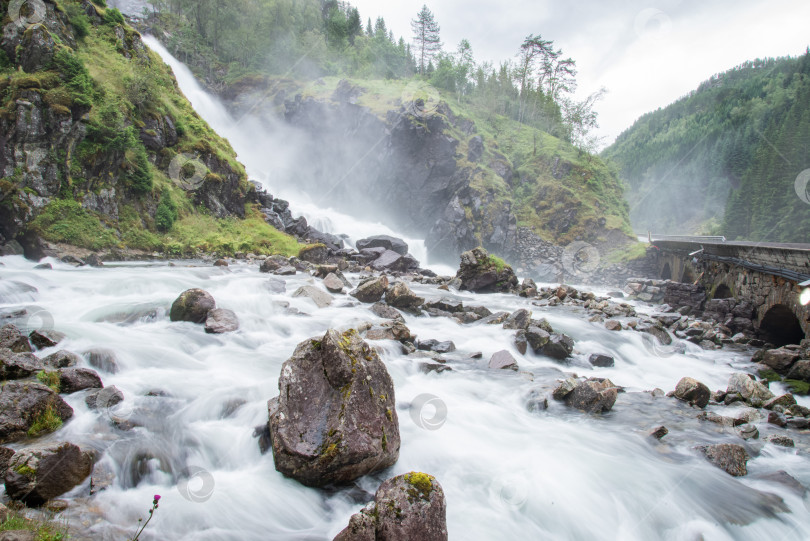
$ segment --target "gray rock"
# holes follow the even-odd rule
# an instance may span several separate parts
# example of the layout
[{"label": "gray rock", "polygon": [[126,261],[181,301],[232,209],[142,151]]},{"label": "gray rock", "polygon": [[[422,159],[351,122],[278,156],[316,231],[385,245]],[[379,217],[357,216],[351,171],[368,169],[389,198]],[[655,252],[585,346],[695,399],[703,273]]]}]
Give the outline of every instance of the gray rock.
[{"label": "gray rock", "polygon": [[333,483],[347,483],[363,475],[384,469],[394,464],[399,456],[400,440],[392,380],[375,351],[352,330],[342,334],[330,329],[323,338],[307,340],[298,345],[291,358],[284,363],[279,381],[280,396],[269,401],[269,426],[276,469],[308,486],[321,486]]},{"label": "gray rock", "polygon": [[517,288],[518,281],[510,265],[504,265],[489,256],[486,250],[481,247],[461,254],[461,264],[456,276],[461,282],[461,289],[476,292],[507,292]]},{"label": "gray rock", "polygon": [[557,360],[564,360],[571,356],[572,352],[573,352],[574,342],[572,338],[564,334],[553,334],[548,342],[540,351],[542,354]]},{"label": "gray rock", "polygon": [[765,436],[764,440],[775,445],[785,447],[793,448],[795,445],[794,439],[784,435],[773,435]]},{"label": "gray rock", "polygon": [[46,367],[55,369],[66,368],[78,365],[81,360],[80,356],[72,352],[64,350],[60,350],[42,359],[42,362]]},{"label": "gray rock", "polygon": [[316,244],[302,248],[298,256],[301,261],[305,261],[316,264],[322,264],[326,262],[329,256],[329,248],[324,244]]},{"label": "gray rock", "polygon": [[785,415],[781,413],[775,411],[771,411],[768,415],[768,419],[767,420],[769,424],[773,424],[783,428],[787,426],[787,419]]},{"label": "gray rock", "polygon": [[286,293],[286,281],[276,278],[272,278],[264,282],[264,287],[270,292],[276,294],[282,294]]},{"label": "gray rock", "polygon": [[547,331],[537,326],[531,325],[525,332],[526,338],[533,351],[537,353],[541,352],[546,345],[550,342],[551,336]]},{"label": "gray rock", "polygon": [[595,367],[614,367],[615,361],[613,357],[608,355],[595,353],[595,354],[590,355],[589,360],[590,364]]},{"label": "gray rock", "polygon": [[344,282],[334,273],[330,273],[324,278],[323,283],[324,287],[330,292],[333,293],[338,294],[342,293],[345,286]]},{"label": "gray rock", "polygon": [[508,312],[499,312],[482,318],[478,323],[485,324],[489,324],[494,325],[503,323],[507,320],[510,315]]},{"label": "gray rock", "polygon": [[294,266],[290,265],[286,265],[280,267],[272,273],[279,276],[292,276],[297,274],[297,270]]},{"label": "gray rock", "polygon": [[521,330],[516,333],[515,337],[514,344],[517,350],[523,355],[527,354],[528,348],[528,344],[527,335],[526,331]]},{"label": "gray rock", "polygon": [[419,268],[419,262],[409,255],[401,255],[391,250],[387,250],[370,264],[372,268],[379,271],[388,270],[398,272],[405,272]]},{"label": "gray rock", "polygon": [[386,290],[385,296],[385,300],[388,305],[397,308],[408,311],[416,311],[424,302],[424,298],[418,296],[414,294],[405,282],[398,281]]},{"label": "gray rock", "polygon": [[124,400],[124,395],[115,385],[99,389],[93,389],[88,392],[85,397],[85,402],[89,409],[108,409],[120,403]]},{"label": "gray rock", "polygon": [[239,327],[239,323],[236,315],[231,309],[214,309],[209,311],[205,322],[205,332],[211,334],[221,334],[238,331]]},{"label": "gray rock", "polygon": [[444,492],[441,486],[434,477],[423,473],[412,472],[384,481],[377,491],[373,502],[351,517],[348,526],[335,537],[333,541],[413,541],[446,541],[448,537],[446,521],[446,505]]},{"label": "gray rock", "polygon": [[358,240],[356,244],[357,251],[360,251],[371,248],[383,248],[397,253],[404,256],[408,254],[409,246],[401,239],[385,235],[377,235]]},{"label": "gray rock", "polygon": [[394,308],[389,306],[383,302],[377,302],[369,308],[373,313],[379,317],[386,319],[397,320],[404,321],[404,318],[400,312]]},{"label": "gray rock", "polygon": [[768,350],[763,353],[762,363],[778,372],[785,372],[789,370],[794,363],[800,359],[800,353],[794,350],[783,348],[776,349]]},{"label": "gray rock", "polygon": [[561,381],[557,387],[553,390],[552,397],[556,400],[564,400],[575,388],[579,382],[576,378],[568,378],[565,380]]},{"label": "gray rock", "polygon": [[302,286],[292,294],[293,297],[308,297],[316,304],[318,308],[324,308],[330,306],[333,301],[333,296],[314,286]]},{"label": "gray rock", "polygon": [[21,333],[17,327],[11,324],[5,324],[0,330],[0,348],[8,349],[16,353],[32,352],[31,346],[27,337]]},{"label": "gray rock", "polygon": [[443,297],[437,301],[429,302],[425,304],[425,308],[429,308],[451,313],[459,313],[464,311],[464,307],[462,301],[457,300],[446,297]]},{"label": "gray rock", "polygon": [[733,476],[743,476],[747,474],[747,462],[749,458],[748,454],[742,446],[737,444],[714,444],[716,445],[703,446],[698,448],[703,455],[714,465],[722,469]]},{"label": "gray rock", "polygon": [[48,387],[39,383],[27,382],[7,382],[0,391],[0,443],[13,442],[25,437],[39,417],[49,409],[64,422],[73,416],[73,410],[58,394]]},{"label": "gray rock", "polygon": [[810,360],[800,360],[793,364],[787,375],[787,378],[792,379],[810,382]]},{"label": "gray rock", "polygon": [[707,386],[700,382],[690,377],[684,377],[679,381],[673,394],[674,398],[687,402],[700,408],[704,408],[708,403],[711,397],[711,393]]},{"label": "gray rock", "polygon": [[117,357],[114,351],[104,348],[93,348],[82,353],[90,366],[99,370],[113,374],[118,372],[119,370]]},{"label": "gray rock", "polygon": [[456,350],[455,344],[451,341],[440,341],[433,339],[421,341],[416,342],[417,349],[424,351],[432,351],[438,353],[449,353]]},{"label": "gray rock", "polygon": [[70,394],[84,390],[94,388],[102,388],[103,386],[100,376],[94,370],[86,368],[65,368],[59,370],[60,384],[59,388],[61,393]]},{"label": "gray rock", "polygon": [[44,329],[42,330],[35,330],[30,333],[29,336],[30,343],[34,345],[38,349],[44,349],[55,346],[60,342],[66,338],[65,334],[57,331]]},{"label": "gray rock", "polygon": [[207,292],[201,289],[195,288],[184,292],[173,302],[170,312],[170,321],[186,321],[201,324],[205,322],[209,311],[216,308],[216,304],[214,298]]},{"label": "gray rock", "polygon": [[532,312],[525,309],[520,309],[509,315],[502,327],[505,329],[526,330],[531,323]]},{"label": "gray rock", "polygon": [[772,398],[765,402],[762,407],[768,410],[773,410],[776,406],[780,406],[786,408],[796,404],[796,401],[793,395],[789,393]]},{"label": "gray rock", "polygon": [[511,354],[504,349],[493,354],[489,362],[489,369],[507,369],[517,371],[519,367],[517,362]]},{"label": "gray rock", "polygon": [[605,322],[605,328],[610,331],[621,331],[622,329],[622,325],[620,321],[614,319],[610,319]]},{"label": "gray rock", "polygon": [[21,449],[13,456],[4,477],[7,495],[12,499],[21,501],[29,506],[41,506],[46,502],[69,491],[84,481],[91,474],[92,462],[91,457],[74,444],[63,442],[51,442]]},{"label": "gray rock", "polygon": [[602,379],[592,378],[587,380],[577,382],[573,390],[564,397],[566,405],[573,408],[591,413],[600,413],[610,411],[615,403],[618,394],[618,390],[614,384],[608,379]]},{"label": "gray rock", "polygon": [[394,340],[402,342],[411,341],[413,337],[408,327],[400,321],[391,321],[373,327],[366,332],[366,338],[370,340]]},{"label": "gray rock", "polygon": [[745,402],[755,407],[760,407],[766,402],[774,397],[773,393],[766,387],[762,384],[752,379],[748,374],[740,373],[735,373],[730,377],[727,389],[727,394],[739,394]]},{"label": "gray rock", "polygon": [[0,349],[0,379],[5,380],[11,380],[27,378],[32,376],[44,368],[43,363],[34,355],[30,353],[15,353],[9,349]]},{"label": "gray rock", "polygon": [[661,439],[669,433],[669,430],[664,426],[659,426],[659,427],[654,430],[654,431],[650,433],[650,436],[654,438],[659,440]]},{"label": "gray rock", "polygon": [[354,290],[349,293],[352,296],[364,303],[375,303],[381,300],[389,285],[387,277],[384,275],[379,277],[370,279],[362,283]]}]

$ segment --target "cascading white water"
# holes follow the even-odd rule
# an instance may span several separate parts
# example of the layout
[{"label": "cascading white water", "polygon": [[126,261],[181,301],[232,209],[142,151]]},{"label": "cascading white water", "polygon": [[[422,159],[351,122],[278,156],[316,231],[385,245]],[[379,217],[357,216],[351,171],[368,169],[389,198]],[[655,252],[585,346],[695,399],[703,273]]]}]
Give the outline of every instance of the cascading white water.
[{"label": "cascading white water", "polygon": [[[567,368],[539,355],[520,355],[512,345],[514,332],[490,325],[460,325],[448,319],[405,316],[408,327],[422,338],[451,339],[458,346],[452,373],[426,374],[392,342],[376,342],[395,385],[402,442],[400,459],[392,469],[357,481],[369,498],[383,478],[414,470],[434,474],[446,490],[450,539],[699,539],[798,539],[810,536],[810,515],[802,493],[757,476],[783,469],[804,484],[810,484],[807,436],[792,432],[800,451],[756,443],[762,452],[749,462],[749,476],[737,479],[710,465],[691,448],[696,444],[741,440],[729,429],[694,420],[699,411],[666,398],[656,399],[640,391],[657,387],[671,391],[680,377],[690,375],[715,388],[724,388],[730,373],[749,367],[750,352],[707,352],[689,344],[686,353],[658,359],[645,350],[640,332],[611,332],[567,308],[539,308],[516,296],[451,293],[466,303],[511,311],[524,306],[577,339],[575,365]],[[123,264],[100,269],[71,267],[51,259],[54,270],[37,270],[21,257],[6,257],[0,270],[1,311],[36,305],[41,314],[29,326],[51,321],[69,337],[58,348],[81,352],[96,347],[112,351],[119,362],[117,373],[102,372],[104,383],[122,388],[127,400],[110,414],[88,410],[81,393],[66,396],[76,416],[49,439],[67,440],[98,449],[116,477],[112,486],[87,500],[87,482],[67,496],[73,502],[67,516],[93,539],[119,539],[131,534],[156,493],[162,496],[160,506],[143,539],[204,540],[331,539],[361,506],[356,491],[325,492],[300,485],[275,471],[271,452],[262,456],[252,430],[267,421],[266,400],[276,395],[280,368],[299,342],[333,329],[376,319],[366,308],[341,295],[331,308],[319,309],[307,298],[291,298],[291,292],[313,280],[304,274],[287,278],[286,293],[271,293],[256,266],[238,262],[227,269],[179,264]],[[552,401],[547,411],[528,412],[525,399],[533,389],[548,395],[562,368],[607,378],[626,388],[611,413],[599,417],[580,414]],[[182,290],[203,287],[224,307],[237,312],[242,330],[229,335],[207,336],[200,325],[168,322],[167,308]],[[497,373],[485,368],[490,354],[506,348],[517,358],[523,373]],[[584,359],[593,351],[615,355],[616,367],[590,370]],[[449,294],[430,286],[413,285],[417,293],[433,300]],[[661,423],[672,431],[660,445],[646,434]],[[420,411],[409,406],[425,393],[437,398]],[[111,419],[129,420],[137,426],[126,432],[112,427]],[[290,316],[278,301],[289,304],[310,316]],[[437,404],[446,406],[446,417],[431,425]],[[460,360],[477,351],[483,352],[483,360]]]},{"label": "cascading white water", "polygon": [[[307,194],[297,189],[288,179],[292,179],[295,166],[303,157],[298,156],[300,135],[291,127],[279,123],[268,125],[268,119],[258,119],[250,114],[235,119],[219,101],[204,90],[196,80],[188,67],[172,56],[160,42],[151,36],[144,36],[144,42],[161,56],[172,69],[181,89],[200,116],[206,120],[216,132],[228,139],[251,178],[257,180],[274,195],[290,201],[293,212],[304,216],[314,227],[327,233],[348,235],[351,244],[366,236],[382,234],[404,238],[408,244],[412,255],[424,265],[430,266],[424,240],[405,237],[381,223],[370,223],[331,208],[316,206]],[[439,272],[448,271],[446,267],[433,267]]]}]

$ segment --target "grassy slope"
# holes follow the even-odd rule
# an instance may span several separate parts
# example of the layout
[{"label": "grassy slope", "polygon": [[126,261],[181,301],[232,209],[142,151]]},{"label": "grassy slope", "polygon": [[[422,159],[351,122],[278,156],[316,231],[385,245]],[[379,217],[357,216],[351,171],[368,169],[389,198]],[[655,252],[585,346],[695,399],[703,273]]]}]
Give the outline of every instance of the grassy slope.
[{"label": "grassy slope", "polygon": [[[154,217],[146,214],[138,200],[119,208],[119,223],[83,209],[72,198],[80,200],[85,190],[99,191],[111,184],[112,180],[101,178],[71,178],[70,173],[78,173],[83,166],[105,158],[106,149],[85,139],[71,158],[73,165],[70,172],[65,172],[68,185],[60,199],[53,200],[31,225],[46,241],[63,242],[90,249],[129,248],[166,252],[173,255],[192,254],[201,250],[229,254],[239,251],[296,255],[300,247],[293,238],[276,230],[264,221],[256,208],[246,208],[246,219],[211,217],[204,208],[194,208],[191,195],[170,180],[166,174],[170,162],[179,153],[212,153],[241,177],[241,186],[247,190],[247,177],[230,144],[214,132],[195,112],[178,87],[171,71],[154,52],[148,51],[148,62],[124,56],[111,24],[89,24],[87,36],[77,41],[76,55],[82,60],[93,81],[96,96],[86,120],[88,124],[103,124],[105,114],[115,110],[123,115],[125,125],[133,124],[140,129],[146,117],[169,115],[178,127],[179,143],[156,154],[148,165],[153,181],[151,192],[145,196],[158,200],[163,194],[174,203],[178,217],[172,228],[162,232],[156,227]],[[0,75],[1,114],[12,115],[17,92],[26,88],[38,88],[52,108],[71,106],[70,91],[56,69],[27,74],[9,65]],[[18,170],[14,176],[0,180],[11,187],[25,174]],[[63,11],[78,3],[71,0],[64,0],[57,5]],[[125,25],[125,39],[129,41],[137,32]],[[105,10],[98,6],[99,15],[104,16]]]}]

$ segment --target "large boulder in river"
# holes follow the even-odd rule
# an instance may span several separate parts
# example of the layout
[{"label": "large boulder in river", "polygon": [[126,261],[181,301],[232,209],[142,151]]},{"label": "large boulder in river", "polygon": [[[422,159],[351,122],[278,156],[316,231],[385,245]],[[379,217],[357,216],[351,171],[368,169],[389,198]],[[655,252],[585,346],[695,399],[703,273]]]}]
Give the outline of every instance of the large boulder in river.
[{"label": "large boulder in river", "polygon": [[0,380],[10,380],[27,378],[32,376],[44,368],[43,363],[34,355],[30,353],[15,353],[9,349],[0,349]]},{"label": "large boulder in river", "polygon": [[352,296],[365,303],[375,303],[381,300],[387,289],[389,284],[387,276],[383,275],[382,276],[371,278],[364,281],[355,289],[348,293]]},{"label": "large boulder in river", "polygon": [[683,377],[678,383],[675,390],[671,395],[678,399],[687,402],[700,408],[704,408],[708,403],[711,397],[711,392],[706,385],[690,377]]},{"label": "large boulder in river", "polygon": [[0,330],[0,348],[6,348],[16,353],[31,352],[32,349],[28,339],[17,327],[11,324],[5,324]]},{"label": "large boulder in river", "polygon": [[33,428],[35,435],[52,429],[57,418],[63,422],[67,420],[73,416],[73,410],[58,394],[48,387],[39,383],[27,382],[9,382],[4,385],[0,391],[0,443],[12,442],[24,438]]},{"label": "large boulder in river", "polygon": [[794,363],[799,360],[801,356],[799,351],[783,348],[779,348],[765,351],[761,363],[778,372],[783,373],[789,370]]},{"label": "large boulder in river", "polygon": [[103,388],[102,380],[97,372],[88,368],[64,368],[59,371],[59,389],[61,393],[69,394],[88,389],[98,389]]},{"label": "large boulder in river", "polygon": [[391,250],[386,250],[376,259],[369,264],[372,268],[379,271],[388,270],[396,272],[405,272],[419,268],[419,262],[410,255],[402,255]]},{"label": "large boulder in river", "polygon": [[205,322],[209,312],[217,307],[214,299],[209,293],[204,290],[195,288],[183,292],[174,302],[171,307],[170,316],[170,321],[186,321],[201,324]]},{"label": "large boulder in river", "polygon": [[279,381],[280,396],[269,401],[269,431],[276,469],[308,486],[322,486],[335,483],[348,483],[361,476],[384,469],[394,464],[399,456],[400,442],[399,428],[395,405],[393,381],[376,353],[353,329],[343,333],[330,329],[322,338],[307,340],[298,345],[291,358],[284,363]]},{"label": "large boulder in river", "polygon": [[409,246],[401,239],[385,235],[377,235],[358,240],[356,246],[357,250],[360,251],[370,248],[383,248],[397,253],[404,256],[408,254]]},{"label": "large boulder in river", "polygon": [[556,334],[551,335],[546,344],[538,352],[556,360],[564,360],[568,358],[572,355],[574,347],[574,339],[564,334],[554,333]]},{"label": "large boulder in river", "polygon": [[482,248],[476,248],[470,251],[464,252],[461,256],[461,265],[455,277],[461,281],[460,289],[476,292],[508,292],[518,287],[518,280],[511,267],[498,258],[491,256]]},{"label": "large boulder in river", "polygon": [[446,541],[448,537],[446,521],[446,503],[443,489],[434,477],[425,473],[411,472],[384,481],[377,491],[373,502],[351,517],[349,525],[335,537],[333,541],[413,541]]},{"label": "large boulder in river", "polygon": [[726,393],[726,395],[738,395],[740,399],[752,406],[757,407],[761,407],[769,400],[774,398],[774,394],[764,385],[751,378],[748,374],[742,373],[735,373],[730,377]]},{"label": "large boulder in river", "polygon": [[72,443],[60,442],[49,442],[19,450],[12,457],[4,476],[6,492],[11,499],[21,501],[29,506],[38,506],[71,490],[85,480],[90,474],[92,467],[91,456]]},{"label": "large boulder in river", "polygon": [[425,299],[414,294],[408,285],[405,282],[399,281],[394,283],[391,287],[386,290],[385,300],[388,305],[393,307],[408,311],[418,311],[419,307],[425,302]]},{"label": "large boulder in river", "polygon": [[618,393],[618,388],[609,379],[591,378],[583,381],[570,378],[562,382],[553,392],[553,397],[558,400],[562,400],[570,407],[591,413],[600,413],[610,411],[615,403]]},{"label": "large boulder in river", "polygon": [[718,444],[699,447],[699,451],[714,465],[722,469],[733,476],[745,476],[747,473],[747,461],[749,457],[744,447],[738,444]]},{"label": "large boulder in river", "polygon": [[221,334],[238,331],[239,327],[238,317],[232,310],[226,309],[214,309],[209,311],[205,323],[205,332],[209,334]]}]

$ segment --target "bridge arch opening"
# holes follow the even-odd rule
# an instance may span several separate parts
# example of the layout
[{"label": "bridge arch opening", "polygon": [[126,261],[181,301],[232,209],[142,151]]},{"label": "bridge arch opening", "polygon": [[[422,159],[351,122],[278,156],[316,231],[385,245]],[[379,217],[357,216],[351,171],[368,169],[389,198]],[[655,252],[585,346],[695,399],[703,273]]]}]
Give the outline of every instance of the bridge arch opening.
[{"label": "bridge arch opening", "polygon": [[800,321],[790,308],[782,304],[778,304],[770,308],[765,314],[760,324],[760,333],[763,339],[779,347],[790,344],[798,344],[806,337],[801,327]]},{"label": "bridge arch opening", "polygon": [[664,280],[671,280],[672,278],[672,272],[669,263],[665,263],[664,267],[661,274],[661,279]]},{"label": "bridge arch opening", "polygon": [[714,294],[713,299],[725,299],[732,298],[733,294],[730,288],[725,284],[720,283],[717,287]]}]

